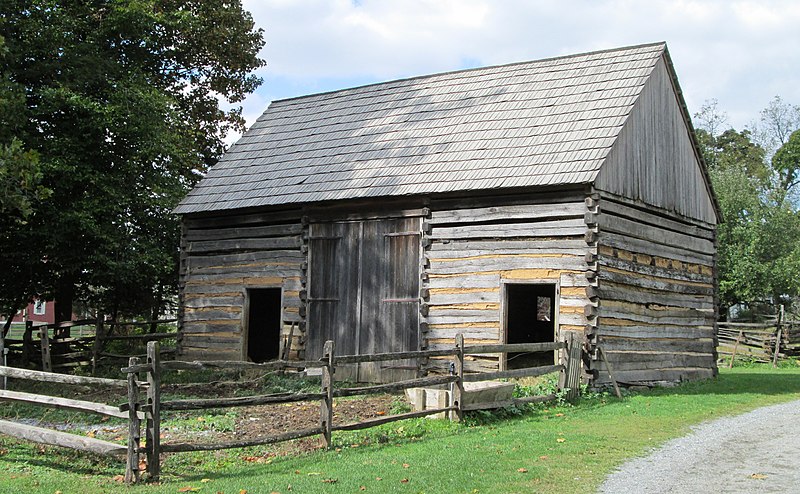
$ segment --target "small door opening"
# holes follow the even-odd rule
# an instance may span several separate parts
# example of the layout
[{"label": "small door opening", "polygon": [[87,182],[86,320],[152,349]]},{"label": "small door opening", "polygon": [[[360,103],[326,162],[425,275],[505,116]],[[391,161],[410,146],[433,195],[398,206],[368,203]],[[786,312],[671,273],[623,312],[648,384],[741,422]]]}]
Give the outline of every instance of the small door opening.
[{"label": "small door opening", "polygon": [[282,322],[281,309],[281,288],[276,288],[248,289],[247,350],[246,354],[249,360],[259,363],[278,358],[280,350],[280,335]]},{"label": "small door opening", "polygon": [[[505,305],[507,343],[535,343],[555,341],[556,284],[506,284],[505,289],[506,296]],[[544,352],[508,353],[506,359],[506,369],[512,369],[548,365],[553,365],[555,361],[555,354],[553,350]]]}]

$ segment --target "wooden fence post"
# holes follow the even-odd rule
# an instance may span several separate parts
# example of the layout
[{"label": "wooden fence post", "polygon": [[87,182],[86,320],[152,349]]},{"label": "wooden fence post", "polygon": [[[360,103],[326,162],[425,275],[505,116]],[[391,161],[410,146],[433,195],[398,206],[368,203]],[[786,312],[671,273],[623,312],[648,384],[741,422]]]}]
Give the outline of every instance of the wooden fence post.
[{"label": "wooden fence post", "polygon": [[455,343],[456,349],[454,367],[455,374],[458,378],[455,382],[452,388],[451,405],[456,408],[455,415],[450,414],[451,420],[460,421],[463,419],[463,403],[462,405],[464,390],[463,380],[464,376],[464,338],[462,332],[456,335]]},{"label": "wooden fence post", "polygon": [[570,334],[567,344],[567,359],[565,373],[565,380],[566,398],[569,402],[577,399],[580,393],[580,372],[582,368],[581,355],[581,343],[576,339],[574,334]]},{"label": "wooden fence post", "polygon": [[325,342],[323,350],[323,358],[326,364],[322,368],[322,373],[321,392],[326,396],[322,399],[321,408],[321,415],[320,419],[323,436],[326,448],[330,449],[332,445],[333,398],[333,376],[335,371],[334,366],[334,342],[330,340]]},{"label": "wooden fence post", "polygon": [[[140,444],[140,422],[138,413],[139,407],[138,403],[139,395],[139,390],[137,382],[137,373],[130,372],[127,379],[128,387],[129,425],[127,449],[127,459],[126,470],[124,479],[126,483],[136,483],[139,479],[139,455],[138,451]],[[139,364],[139,357],[130,357],[128,362],[129,367],[133,367]]]},{"label": "wooden fence post", "polygon": [[40,327],[40,341],[42,361],[42,370],[46,372],[52,372],[52,363],[50,350],[49,333],[47,324]]},{"label": "wooden fence post", "polygon": [[740,341],[743,337],[743,330],[740,330],[735,341],[734,347],[732,351],[731,358],[729,363],[728,368],[732,368],[734,363],[735,358]]},{"label": "wooden fence post", "polygon": [[780,346],[782,337],[782,324],[784,313],[784,307],[785,306],[781,305],[777,320],[776,336],[776,340],[774,349],[773,362],[773,368],[777,368],[777,363],[780,350]]},{"label": "wooden fence post", "polygon": [[148,385],[147,394],[146,427],[146,442],[147,468],[150,480],[157,481],[160,474],[160,376],[161,370],[160,361],[159,345],[158,341],[150,341],[147,345],[147,363],[150,367],[147,373],[147,381]]},{"label": "wooden fence post", "polygon": [[96,375],[97,367],[98,363],[99,355],[102,350],[102,343],[104,335],[104,322],[98,312],[98,315],[95,326],[95,338],[92,350],[92,376]]},{"label": "wooden fence post", "polygon": [[22,354],[23,362],[25,367],[29,367],[32,359],[33,354],[35,351],[32,334],[33,330],[33,325],[32,321],[25,321],[25,330],[23,334],[23,349]]}]

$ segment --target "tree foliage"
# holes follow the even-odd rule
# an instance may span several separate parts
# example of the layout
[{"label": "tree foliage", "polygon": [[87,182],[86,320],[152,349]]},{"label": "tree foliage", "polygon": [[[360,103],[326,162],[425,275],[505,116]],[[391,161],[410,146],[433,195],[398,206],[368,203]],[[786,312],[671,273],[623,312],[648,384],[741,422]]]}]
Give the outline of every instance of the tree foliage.
[{"label": "tree foliage", "polygon": [[104,311],[141,313],[160,303],[176,289],[179,224],[170,210],[223,151],[226,132],[243,128],[241,109],[221,110],[219,98],[237,104],[261,82],[251,73],[264,63],[256,56],[263,44],[262,32],[255,29],[251,18],[238,1],[208,0],[5,0],[0,27],[8,51],[0,66],[0,74],[7,83],[2,92],[15,106],[14,112],[1,112],[3,128],[13,129],[15,139],[38,155],[42,185],[53,192],[48,199],[33,201],[27,223],[16,225],[0,238],[0,270],[20,277],[21,282],[0,289],[0,300],[7,309],[33,294],[52,295],[63,302],[78,296]]},{"label": "tree foliage", "polygon": [[[762,126],[754,131],[729,129],[719,133],[721,119],[715,104],[709,102],[695,117],[701,127],[697,132],[725,221],[718,228],[718,256],[720,299],[722,310],[735,305],[751,306],[763,303],[787,303],[800,296],[800,217],[791,196],[800,172],[800,132],[787,133],[786,128],[791,125],[792,107],[775,98],[762,113]],[[781,143],[773,155],[760,143]]]}]

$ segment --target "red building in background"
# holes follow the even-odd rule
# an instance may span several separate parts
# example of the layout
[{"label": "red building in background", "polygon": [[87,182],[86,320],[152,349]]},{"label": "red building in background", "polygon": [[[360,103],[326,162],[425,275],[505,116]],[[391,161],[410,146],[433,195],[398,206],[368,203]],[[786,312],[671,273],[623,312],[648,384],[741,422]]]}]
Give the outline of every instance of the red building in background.
[{"label": "red building in background", "polygon": [[19,312],[14,316],[13,321],[15,323],[22,323],[25,319],[25,312],[27,312],[27,319],[36,323],[52,324],[55,323],[54,301],[46,301],[38,299],[34,299],[24,310]]}]

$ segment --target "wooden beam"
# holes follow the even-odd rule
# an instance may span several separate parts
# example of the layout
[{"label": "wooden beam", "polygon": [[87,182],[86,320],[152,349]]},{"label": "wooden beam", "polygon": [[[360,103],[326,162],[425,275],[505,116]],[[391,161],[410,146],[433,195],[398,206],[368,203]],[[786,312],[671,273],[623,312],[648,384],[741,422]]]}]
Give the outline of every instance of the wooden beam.
[{"label": "wooden beam", "polygon": [[20,424],[3,420],[0,420],[0,433],[13,437],[30,441],[41,444],[63,447],[105,455],[125,455],[127,450],[125,446],[96,439],[63,432]]},{"label": "wooden beam", "polygon": [[128,414],[120,411],[118,406],[112,406],[88,401],[78,400],[13,391],[0,390],[0,400],[19,402],[40,405],[53,408],[74,410],[125,419],[128,419]]}]

